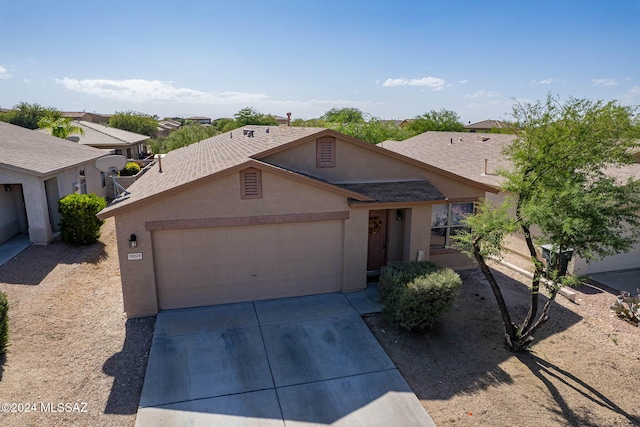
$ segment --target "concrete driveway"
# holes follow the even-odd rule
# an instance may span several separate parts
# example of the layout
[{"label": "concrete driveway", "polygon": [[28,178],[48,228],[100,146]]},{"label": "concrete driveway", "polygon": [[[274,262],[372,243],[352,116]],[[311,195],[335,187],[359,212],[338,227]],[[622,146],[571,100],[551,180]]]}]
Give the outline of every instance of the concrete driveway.
[{"label": "concrete driveway", "polygon": [[434,426],[433,422],[405,381],[372,334],[354,307],[362,307],[363,299],[356,295],[351,296],[352,303],[342,294],[322,295],[188,309],[165,311],[158,315],[137,418],[136,426],[176,425],[273,426],[349,425],[368,426]]}]

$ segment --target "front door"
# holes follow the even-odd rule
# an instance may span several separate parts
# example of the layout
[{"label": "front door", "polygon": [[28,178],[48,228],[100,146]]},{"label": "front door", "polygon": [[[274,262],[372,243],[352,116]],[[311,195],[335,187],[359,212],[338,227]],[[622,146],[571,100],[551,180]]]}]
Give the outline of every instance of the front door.
[{"label": "front door", "polygon": [[368,250],[367,271],[378,271],[386,264],[387,254],[387,243],[388,239],[387,232],[387,210],[375,210],[369,212]]}]

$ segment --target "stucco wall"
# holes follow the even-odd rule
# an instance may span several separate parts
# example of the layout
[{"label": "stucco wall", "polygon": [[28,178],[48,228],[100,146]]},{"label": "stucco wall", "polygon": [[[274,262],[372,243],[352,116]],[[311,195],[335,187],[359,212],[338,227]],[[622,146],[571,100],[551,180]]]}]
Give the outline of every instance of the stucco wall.
[{"label": "stucco wall", "polygon": [[57,179],[59,197],[61,198],[73,192],[77,188],[73,185],[79,182],[79,172],[81,168],[85,170],[88,193],[95,193],[101,196],[106,196],[105,190],[101,184],[100,172],[95,167],[93,161],[82,165],[74,167],[52,174],[40,177],[8,169],[0,168],[0,184],[21,184],[23,192],[27,216],[29,238],[33,244],[46,244],[51,241],[53,234],[49,216],[45,186],[45,181],[55,178]]},{"label": "stucco wall", "polygon": [[[157,308],[151,232],[145,229],[145,222],[153,221],[248,217],[286,214],[348,211],[349,207],[345,196],[263,170],[262,175],[262,198],[241,200],[240,195],[240,180],[238,171],[214,180],[204,181],[199,185],[141,206],[134,211],[124,212],[116,217],[118,248],[125,311],[132,317],[151,315],[157,313]],[[362,243],[358,228],[367,227],[367,219],[353,214],[345,223],[345,248],[361,247],[346,256],[345,267],[344,289],[364,288],[366,281],[366,232]],[[138,245],[135,249],[129,248],[128,242],[131,234],[136,234]],[[142,253],[142,260],[128,261],[127,253]],[[364,259],[360,253],[364,251]]]}]

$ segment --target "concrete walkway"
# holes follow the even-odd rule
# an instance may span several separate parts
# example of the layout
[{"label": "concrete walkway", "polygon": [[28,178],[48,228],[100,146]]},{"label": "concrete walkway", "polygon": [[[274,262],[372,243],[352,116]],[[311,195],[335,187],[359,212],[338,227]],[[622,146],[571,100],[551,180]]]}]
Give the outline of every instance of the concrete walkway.
[{"label": "concrete walkway", "polygon": [[136,426],[179,425],[270,426],[362,425],[367,426],[434,426],[432,420],[361,318],[356,307],[362,312],[379,309],[369,293],[364,292],[349,295],[331,294],[167,311],[161,312],[158,316],[136,422]]},{"label": "concrete walkway", "polygon": [[16,256],[21,252],[31,245],[28,235],[18,234],[18,235],[1,244],[0,245],[0,266],[7,262]]}]

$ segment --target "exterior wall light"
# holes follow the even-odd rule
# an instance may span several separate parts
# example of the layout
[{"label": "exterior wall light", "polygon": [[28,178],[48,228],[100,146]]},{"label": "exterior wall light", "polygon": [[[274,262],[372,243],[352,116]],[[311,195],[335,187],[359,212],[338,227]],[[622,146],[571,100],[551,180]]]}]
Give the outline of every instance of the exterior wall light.
[{"label": "exterior wall light", "polygon": [[129,241],[129,247],[132,248],[136,248],[137,246],[137,237],[135,234],[131,234]]}]

